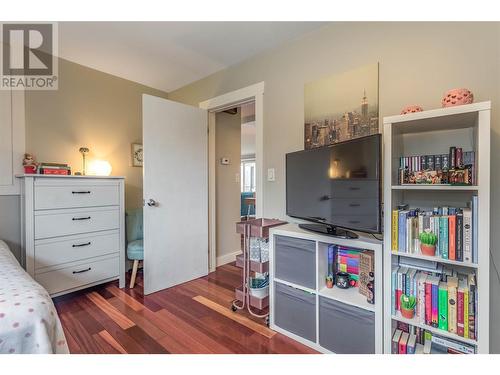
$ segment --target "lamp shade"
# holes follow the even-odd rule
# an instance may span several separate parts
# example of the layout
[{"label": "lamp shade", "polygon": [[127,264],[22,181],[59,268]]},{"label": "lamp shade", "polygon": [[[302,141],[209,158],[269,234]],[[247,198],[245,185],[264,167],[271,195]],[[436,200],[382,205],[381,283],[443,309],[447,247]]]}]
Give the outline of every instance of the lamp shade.
[{"label": "lamp shade", "polygon": [[109,176],[111,173],[112,169],[111,165],[108,161],[100,160],[95,160],[90,163],[88,170],[88,174],[90,175],[101,176]]}]

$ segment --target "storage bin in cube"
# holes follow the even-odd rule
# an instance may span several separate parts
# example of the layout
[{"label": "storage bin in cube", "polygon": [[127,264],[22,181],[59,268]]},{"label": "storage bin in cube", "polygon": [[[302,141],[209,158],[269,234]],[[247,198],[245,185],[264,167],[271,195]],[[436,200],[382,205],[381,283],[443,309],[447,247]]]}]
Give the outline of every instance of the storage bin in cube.
[{"label": "storage bin in cube", "polygon": [[261,260],[261,254],[260,239],[251,237],[250,240],[250,260],[253,261],[260,262]]}]

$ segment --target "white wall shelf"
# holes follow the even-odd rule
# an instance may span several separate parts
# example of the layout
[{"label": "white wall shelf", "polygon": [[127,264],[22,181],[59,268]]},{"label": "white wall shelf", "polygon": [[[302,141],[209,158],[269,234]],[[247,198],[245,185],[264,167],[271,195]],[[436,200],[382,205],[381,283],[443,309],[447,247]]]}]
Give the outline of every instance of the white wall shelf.
[{"label": "white wall shelf", "polygon": [[[403,115],[385,117],[383,138],[384,148],[384,253],[383,257],[384,271],[384,353],[391,353],[392,332],[398,321],[425,329],[433,333],[476,346],[476,352],[482,354],[489,353],[489,329],[490,292],[489,288],[490,248],[490,120],[491,102],[486,102],[438,109]],[[452,333],[422,324],[415,319],[405,319],[398,313],[393,316],[391,305],[391,277],[392,267],[405,257],[433,261],[459,269],[468,269],[475,272],[478,295],[478,301],[476,314],[477,340],[461,337]],[[471,263],[426,256],[416,253],[391,252],[391,227],[392,211],[402,204],[409,204],[411,208],[430,208],[438,206],[455,206],[459,204],[463,207],[474,196],[478,197],[477,233],[478,245],[478,263]],[[450,146],[462,147],[464,151],[475,151],[477,186],[428,185],[398,185],[398,175],[399,161],[402,156],[446,153]]]}]

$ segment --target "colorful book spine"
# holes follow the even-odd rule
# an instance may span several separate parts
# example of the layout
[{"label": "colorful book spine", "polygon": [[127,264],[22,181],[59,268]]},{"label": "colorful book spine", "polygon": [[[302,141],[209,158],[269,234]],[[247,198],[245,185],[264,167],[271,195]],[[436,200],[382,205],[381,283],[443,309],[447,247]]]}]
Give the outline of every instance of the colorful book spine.
[{"label": "colorful book spine", "polygon": [[437,328],[438,326],[439,314],[439,307],[438,309],[439,301],[439,278],[437,277],[432,277],[432,281],[431,286],[432,284],[431,295],[431,324],[432,326]]},{"label": "colorful book spine", "polygon": [[464,226],[464,218],[462,210],[459,211],[461,212],[457,212],[456,219],[456,260],[461,261],[465,260],[464,259],[464,242],[463,244],[464,237],[463,232]]},{"label": "colorful book spine", "polygon": [[473,228],[472,217],[472,210],[468,208],[464,208],[463,211],[463,262],[473,262],[473,247],[472,232]]},{"label": "colorful book spine", "polygon": [[463,317],[464,325],[464,337],[467,338],[469,337],[469,290],[467,286],[465,286],[463,292],[463,310],[464,319]]},{"label": "colorful book spine", "polygon": [[408,215],[408,211],[404,210],[399,212],[398,239],[398,244],[399,242],[398,248],[400,252],[406,252],[406,220]]},{"label": "colorful book spine", "polygon": [[453,255],[456,254],[456,216],[454,215],[449,215],[448,218],[448,255],[452,260]]},{"label": "colorful book spine", "polygon": [[478,197],[473,195],[472,200],[472,254],[472,261],[475,263],[479,262],[478,261]]},{"label": "colorful book spine", "polygon": [[396,329],[394,332],[392,339],[391,348],[391,353],[394,354],[399,354],[399,342],[401,338],[402,333],[403,333],[400,329]]},{"label": "colorful book spine", "polygon": [[438,306],[439,304],[438,311],[439,315],[438,320],[438,328],[444,330],[448,331],[448,291],[446,282],[440,282],[439,285]]},{"label": "colorful book spine", "polygon": [[398,250],[398,233],[399,229],[398,228],[398,224],[399,220],[398,219],[399,211],[397,210],[393,210],[392,213],[392,227],[391,248],[392,252],[397,252]]},{"label": "colorful book spine", "polygon": [[453,254],[449,254],[448,249],[448,219],[447,215],[444,215],[439,217],[439,238],[440,254],[443,259],[451,259],[455,259],[450,257]]},{"label": "colorful book spine", "polygon": [[406,354],[415,354],[416,344],[416,335],[412,333],[409,336],[406,348]]},{"label": "colorful book spine", "polygon": [[457,297],[458,279],[455,277],[448,277],[447,281],[448,289],[448,332],[457,334],[457,310],[458,312],[457,305]]},{"label": "colorful book spine", "polygon": [[425,287],[427,275],[421,272],[418,282],[417,306],[417,315],[419,322],[423,324],[427,321],[425,319],[426,313],[426,308],[425,301],[426,303],[425,292]]},{"label": "colorful book spine", "polygon": [[407,332],[403,332],[399,341],[399,354],[407,354],[407,344],[409,337],[409,333]]},{"label": "colorful book spine", "polygon": [[431,325],[432,321],[432,286],[431,282],[430,277],[428,277],[425,283],[425,324],[427,325]]},{"label": "colorful book spine", "polygon": [[459,287],[457,291],[457,333],[458,335],[463,337],[464,335],[464,292],[463,288]]},{"label": "colorful book spine", "polygon": [[473,340],[476,339],[476,324],[475,320],[476,316],[476,302],[477,295],[476,297],[477,289],[475,283],[475,278],[474,274],[469,274],[469,307],[468,309],[469,333],[468,337]]}]

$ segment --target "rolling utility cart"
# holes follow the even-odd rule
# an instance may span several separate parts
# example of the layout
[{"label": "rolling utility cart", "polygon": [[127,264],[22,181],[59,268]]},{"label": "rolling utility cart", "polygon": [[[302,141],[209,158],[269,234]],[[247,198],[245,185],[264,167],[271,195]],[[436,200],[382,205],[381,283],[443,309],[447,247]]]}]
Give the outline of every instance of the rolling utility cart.
[{"label": "rolling utility cart", "polygon": [[[237,257],[236,261],[236,265],[242,268],[242,286],[235,289],[235,299],[231,306],[232,311],[242,310],[246,308],[251,315],[256,317],[265,319],[269,326],[268,313],[261,312],[269,306],[269,278],[268,274],[269,268],[269,229],[287,223],[281,220],[260,218],[260,219],[249,220],[236,223],[236,232],[243,235],[242,250],[242,254]],[[260,311],[258,312],[252,311],[252,308]]]}]

